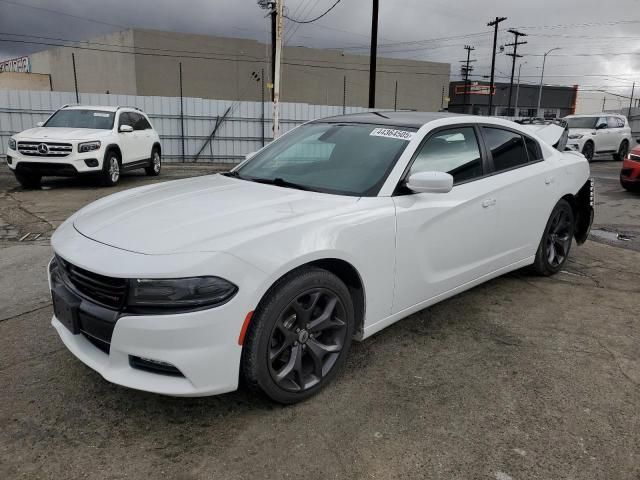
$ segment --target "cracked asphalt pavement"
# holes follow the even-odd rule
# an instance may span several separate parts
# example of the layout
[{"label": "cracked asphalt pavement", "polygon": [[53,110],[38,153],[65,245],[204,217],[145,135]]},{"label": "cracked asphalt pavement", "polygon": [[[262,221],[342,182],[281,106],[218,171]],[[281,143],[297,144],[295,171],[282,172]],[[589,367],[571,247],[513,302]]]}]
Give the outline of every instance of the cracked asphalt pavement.
[{"label": "cracked asphalt pavement", "polygon": [[167,165],[159,178],[127,175],[117,189],[105,189],[83,180],[46,181],[42,190],[23,191],[5,169],[0,174],[0,477],[4,479],[164,478],[188,480],[265,478],[356,479],[432,478],[437,479],[640,479],[640,333],[638,300],[640,291],[640,196],[623,191],[617,181],[620,163],[607,161],[591,164],[596,183],[595,235],[582,247],[573,247],[566,270],[552,278],[540,278],[521,271],[506,275],[412,316],[354,346],[345,369],[330,387],[303,404],[283,408],[241,391],[216,397],[185,399],[163,397],[112,385],[74,358],[61,343],[49,322],[52,314],[45,269],[51,255],[49,239],[53,229],[78,208],[115,190],[215,171],[219,167],[204,165]]}]

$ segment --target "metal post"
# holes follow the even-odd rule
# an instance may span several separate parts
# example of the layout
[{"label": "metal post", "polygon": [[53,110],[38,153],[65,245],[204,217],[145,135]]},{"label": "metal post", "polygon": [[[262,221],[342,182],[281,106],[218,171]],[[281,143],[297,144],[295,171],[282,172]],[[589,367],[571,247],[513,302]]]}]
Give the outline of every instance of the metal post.
[{"label": "metal post", "polygon": [[469,97],[468,96],[469,83],[470,61],[471,63],[470,56],[471,50],[475,50],[475,48],[469,45],[465,45],[464,47],[467,51],[467,55],[465,71],[463,103],[464,103],[464,113],[467,113],[468,109],[468,101]]},{"label": "metal post", "polygon": [[261,70],[261,144],[263,148],[265,145],[265,92],[264,71],[264,67]]},{"label": "metal post", "polygon": [[[518,105],[519,98],[520,82],[521,69],[522,65],[526,64],[528,62],[524,62],[519,64],[518,75],[516,93],[515,104],[514,109],[514,113],[517,113]],[[517,114],[516,115],[513,116],[517,116]]]},{"label": "metal post", "polygon": [[72,59],[73,69],[74,81],[75,89],[76,103],[80,103],[79,100],[78,86],[77,75],[75,58],[75,54],[73,52],[72,55]]},{"label": "metal post", "polygon": [[538,96],[537,111],[537,116],[541,118],[540,111],[541,105],[541,101],[543,86],[543,82],[544,72],[546,60],[546,56],[553,51],[561,49],[557,47],[553,48],[546,52],[543,56],[543,62],[540,81]]},{"label": "metal post", "polygon": [[[275,81],[276,49],[276,41],[277,19],[277,10],[278,9],[274,8],[270,15],[271,19],[271,81],[272,85]],[[272,103],[274,100],[274,90],[272,87],[271,92],[271,97]]]},{"label": "metal post", "polygon": [[371,40],[370,51],[370,63],[369,96],[369,108],[375,108],[375,93],[377,52],[378,19],[379,5],[379,0],[373,0]]},{"label": "metal post", "polygon": [[273,138],[276,139],[280,135],[279,113],[280,81],[281,69],[282,43],[283,31],[283,18],[284,0],[276,0],[277,19],[276,26],[276,41],[275,70],[274,77],[273,100]]},{"label": "metal post", "polygon": [[631,111],[633,103],[634,92],[635,88],[635,82],[633,82],[631,96],[628,112],[627,118],[630,119],[631,115]]},{"label": "metal post", "polygon": [[603,96],[603,100],[602,109],[603,113],[605,110],[606,96],[607,95]]},{"label": "metal post", "polygon": [[394,102],[394,111],[397,111],[397,107],[398,89],[398,82],[396,79],[395,83]]},{"label": "metal post", "polygon": [[491,116],[493,107],[493,101],[495,86],[494,82],[496,50],[498,30],[499,23],[507,19],[506,17],[496,17],[495,20],[488,23],[487,26],[494,26],[494,32],[492,58],[490,80],[489,104],[488,111],[488,115]]},{"label": "metal post", "polygon": [[344,76],[343,79],[343,115],[346,114],[346,76]]},{"label": "metal post", "polygon": [[442,88],[441,99],[441,109],[439,110],[443,111],[444,109],[444,105],[445,91],[445,87],[443,84]]},{"label": "metal post", "polygon": [[184,126],[184,119],[183,96],[183,85],[182,66],[182,62],[179,62],[179,79],[180,101],[180,111],[181,133],[181,157],[183,164],[185,161],[185,149]]}]

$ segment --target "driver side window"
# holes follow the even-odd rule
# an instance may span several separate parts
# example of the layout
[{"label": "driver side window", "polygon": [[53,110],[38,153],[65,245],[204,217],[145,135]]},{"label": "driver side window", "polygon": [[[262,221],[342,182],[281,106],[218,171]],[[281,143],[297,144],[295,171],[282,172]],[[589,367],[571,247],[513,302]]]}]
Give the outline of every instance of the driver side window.
[{"label": "driver side window", "polygon": [[471,180],[483,176],[483,165],[477,138],[474,129],[470,127],[461,127],[439,131],[428,139],[420,148],[409,171],[409,176],[415,173],[429,171],[447,172],[453,176],[455,184]]}]

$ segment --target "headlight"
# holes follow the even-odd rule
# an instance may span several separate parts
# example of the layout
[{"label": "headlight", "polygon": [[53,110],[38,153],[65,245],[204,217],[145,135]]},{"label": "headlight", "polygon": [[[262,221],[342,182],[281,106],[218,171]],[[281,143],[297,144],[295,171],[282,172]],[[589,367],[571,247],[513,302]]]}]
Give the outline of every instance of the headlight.
[{"label": "headlight", "polygon": [[135,279],[130,282],[128,301],[129,306],[138,307],[161,308],[195,308],[219,305],[225,302],[234,296],[238,289],[234,284],[221,278],[213,276],[170,279]]},{"label": "headlight", "polygon": [[583,134],[571,134],[567,137],[570,139],[580,139],[585,135]]},{"label": "headlight", "polygon": [[16,140],[14,138],[10,138],[9,141],[9,149],[14,150],[16,150]]},{"label": "headlight", "polygon": [[86,142],[78,144],[78,152],[81,153],[89,152],[94,150],[98,150],[101,146],[101,142],[99,141],[93,141],[91,142]]}]

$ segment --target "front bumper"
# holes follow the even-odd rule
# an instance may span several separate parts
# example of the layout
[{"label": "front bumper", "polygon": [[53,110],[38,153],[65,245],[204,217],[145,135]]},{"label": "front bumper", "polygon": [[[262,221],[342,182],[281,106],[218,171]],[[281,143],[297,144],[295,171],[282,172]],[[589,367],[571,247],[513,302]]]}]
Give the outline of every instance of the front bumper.
[{"label": "front bumper", "polygon": [[587,138],[583,137],[579,139],[569,139],[566,146],[568,148],[571,150],[576,151],[581,153],[582,151]]},{"label": "front bumper", "polygon": [[[116,276],[116,270],[124,278],[137,278],[146,270],[149,277],[173,278],[204,274],[199,268],[224,276],[241,287],[235,297],[225,304],[211,309],[182,313],[136,315],[112,309],[110,313],[78,292],[71,292],[79,304],[79,330],[76,335],[54,314],[52,324],[66,347],[80,360],[112,383],[135,389],[173,396],[207,396],[235,390],[238,385],[240,361],[242,348],[238,341],[243,322],[248,312],[254,309],[252,293],[262,274],[235,257],[220,253],[208,254],[144,255],[113,248],[81,236],[69,222],[61,227],[51,240],[57,255],[83,269],[104,275]],[[169,375],[138,368],[132,365],[132,356],[172,364],[181,375]],[[50,288],[55,291],[61,287],[54,275],[50,275]]]},{"label": "front bumper", "polygon": [[630,184],[640,184],[640,157],[633,155],[638,158],[637,160],[629,157],[625,158],[622,165],[620,176],[620,181]]},{"label": "front bumper", "polygon": [[6,164],[12,171],[27,174],[38,174],[44,176],[57,176],[70,177],[85,174],[93,174],[101,172],[104,155],[104,148],[84,153],[75,152],[63,157],[55,158],[43,156],[26,156],[15,150],[7,150]]}]

